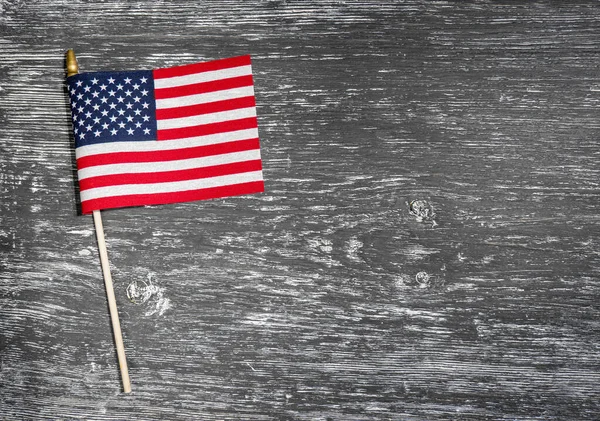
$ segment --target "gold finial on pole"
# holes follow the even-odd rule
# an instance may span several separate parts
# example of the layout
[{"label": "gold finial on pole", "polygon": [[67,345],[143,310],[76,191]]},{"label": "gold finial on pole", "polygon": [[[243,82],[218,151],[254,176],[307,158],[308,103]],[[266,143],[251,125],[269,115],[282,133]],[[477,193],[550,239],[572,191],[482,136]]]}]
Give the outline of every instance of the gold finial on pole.
[{"label": "gold finial on pole", "polygon": [[73,49],[69,49],[66,53],[66,59],[67,77],[74,76],[72,75],[78,74],[79,70],[78,63]]}]

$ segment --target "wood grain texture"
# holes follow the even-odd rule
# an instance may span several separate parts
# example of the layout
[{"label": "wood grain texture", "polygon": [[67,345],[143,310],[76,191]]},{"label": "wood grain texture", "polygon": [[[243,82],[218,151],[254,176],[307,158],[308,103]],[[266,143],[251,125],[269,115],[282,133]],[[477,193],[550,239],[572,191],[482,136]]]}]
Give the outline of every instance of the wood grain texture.
[{"label": "wood grain texture", "polygon": [[[600,202],[600,5],[587,1],[484,2],[408,1],[404,2],[184,1],[0,1],[0,420],[24,420],[588,420],[600,420]],[[75,48],[82,71],[156,68],[242,54],[252,54],[266,186],[266,194],[174,205],[106,211],[103,217],[134,393],[122,394],[91,216],[77,216],[74,162],[64,78],[64,51]],[[419,221],[407,205],[415,199],[432,206],[435,217]],[[128,301],[126,288],[137,285],[138,305]]]}]

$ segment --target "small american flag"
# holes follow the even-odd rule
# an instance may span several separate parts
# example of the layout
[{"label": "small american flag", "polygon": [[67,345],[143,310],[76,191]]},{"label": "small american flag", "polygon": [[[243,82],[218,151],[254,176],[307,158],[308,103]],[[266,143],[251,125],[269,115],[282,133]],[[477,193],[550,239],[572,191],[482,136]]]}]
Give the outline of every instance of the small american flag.
[{"label": "small american flag", "polygon": [[261,192],[264,191],[250,55],[149,71],[99,72],[78,74],[67,78],[71,104],[82,212],[90,213],[94,210],[132,206],[174,203]]}]

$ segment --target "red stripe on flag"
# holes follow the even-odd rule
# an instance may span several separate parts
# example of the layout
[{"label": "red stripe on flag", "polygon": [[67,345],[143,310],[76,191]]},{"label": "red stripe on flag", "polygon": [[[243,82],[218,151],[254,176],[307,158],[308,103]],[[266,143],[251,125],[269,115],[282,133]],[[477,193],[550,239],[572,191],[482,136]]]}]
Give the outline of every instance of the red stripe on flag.
[{"label": "red stripe on flag", "polygon": [[208,62],[191,64],[168,68],[153,70],[153,78],[158,79],[167,78],[187,75],[236,67],[243,66],[251,64],[251,60],[249,55],[216,60]]},{"label": "red stripe on flag", "polygon": [[201,179],[262,170],[261,160],[248,161],[183,170],[178,170],[162,172],[144,173],[117,174],[100,176],[88,178],[80,181],[80,191],[84,191],[89,189],[110,186],[130,184],[146,184],[172,182]]},{"label": "red stripe on flag", "polygon": [[203,82],[175,87],[155,89],[155,99],[165,99],[211,92],[254,85],[252,75],[246,75],[207,82]]},{"label": "red stripe on flag", "polygon": [[246,183],[196,190],[184,191],[169,193],[146,194],[122,196],[107,197],[89,200],[82,202],[82,213],[86,214],[90,213],[94,210],[112,208],[117,208],[131,206],[154,205],[212,199],[224,197],[264,192],[264,181],[255,181]]},{"label": "red stripe on flag", "polygon": [[168,140],[207,135],[254,128],[257,128],[257,117],[250,117],[247,118],[207,124],[182,128],[170,129],[165,129],[157,131],[157,140]]},{"label": "red stripe on flag", "polygon": [[253,138],[244,140],[208,145],[180,149],[156,151],[136,152],[118,152],[86,156],[77,159],[77,164],[78,170],[94,166],[105,165],[129,163],[159,162],[198,158],[209,156],[259,149],[259,138]]},{"label": "red stripe on flag", "polygon": [[228,111],[236,109],[252,107],[256,106],[255,98],[252,96],[238,98],[227,100],[218,101],[202,104],[187,106],[183,106],[156,110],[156,116],[157,120],[186,117],[207,114],[217,112]]}]

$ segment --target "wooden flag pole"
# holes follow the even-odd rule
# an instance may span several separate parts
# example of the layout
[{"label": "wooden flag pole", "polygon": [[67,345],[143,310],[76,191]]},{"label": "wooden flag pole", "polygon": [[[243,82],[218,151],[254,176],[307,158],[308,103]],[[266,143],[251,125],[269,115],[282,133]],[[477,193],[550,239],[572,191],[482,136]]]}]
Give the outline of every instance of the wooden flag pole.
[{"label": "wooden flag pole", "polygon": [[[96,233],[99,250],[101,264],[105,285],[113,331],[124,392],[131,393],[131,387],[126,358],[116,302],[108,258],[101,215],[100,210],[93,210],[93,217]],[[77,74],[79,70],[77,61],[73,50],[69,49],[66,54],[67,77]]]},{"label": "wooden flag pole", "polygon": [[101,214],[99,210],[93,210],[93,216],[97,239],[102,269],[105,285],[113,331],[117,352],[123,387],[125,393],[131,392],[131,387],[124,347],[121,329],[118,314],[113,284],[109,264],[107,250],[105,240]]}]

